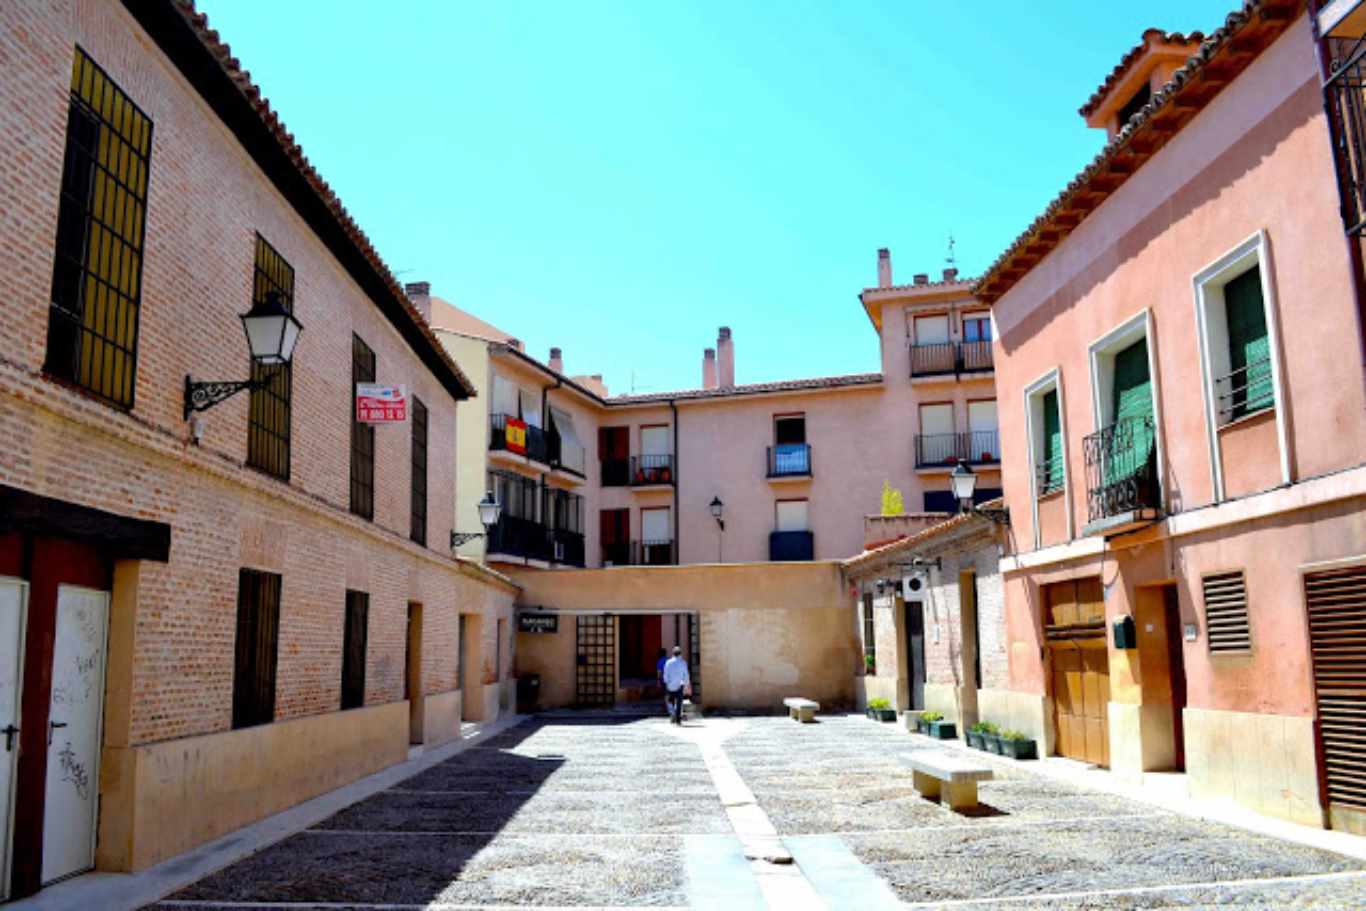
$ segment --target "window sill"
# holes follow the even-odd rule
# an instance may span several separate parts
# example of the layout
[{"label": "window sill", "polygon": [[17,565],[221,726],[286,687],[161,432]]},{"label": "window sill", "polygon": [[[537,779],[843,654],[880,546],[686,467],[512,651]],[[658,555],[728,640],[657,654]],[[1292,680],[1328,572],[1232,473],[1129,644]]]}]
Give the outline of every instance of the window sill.
[{"label": "window sill", "polygon": [[1265,407],[1257,411],[1242,415],[1219,426],[1217,432],[1221,434],[1225,431],[1245,425],[1258,422],[1259,420],[1275,414],[1275,408],[1274,404]]},{"label": "window sill", "polygon": [[1065,486],[1059,486],[1037,496],[1035,501],[1038,503],[1050,502],[1061,498],[1065,492]]}]

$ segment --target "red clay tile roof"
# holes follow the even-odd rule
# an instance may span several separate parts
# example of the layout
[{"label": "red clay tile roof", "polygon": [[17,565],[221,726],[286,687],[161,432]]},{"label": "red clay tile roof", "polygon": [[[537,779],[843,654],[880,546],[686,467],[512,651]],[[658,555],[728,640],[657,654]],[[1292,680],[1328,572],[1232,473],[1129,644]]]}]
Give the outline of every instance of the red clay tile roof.
[{"label": "red clay tile roof", "polygon": [[437,363],[450,371],[452,376],[438,379],[451,379],[471,397],[475,395],[475,388],[440,343],[429,326],[412,304],[391,271],[381,258],[369,239],[352,218],[336,194],[315,169],[262,93],[216,30],[209,27],[207,16],[197,11],[193,0],[166,0],[190,26],[208,52],[217,60],[223,71],[253,107],[263,124],[272,134],[299,173],[316,193],[360,255],[377,274],[432,348],[424,359],[430,368],[433,354]]},{"label": "red clay tile roof", "polygon": [[932,281],[922,284],[906,284],[883,287],[869,287],[864,289],[860,295],[879,292],[888,293],[915,291],[936,288],[948,288],[952,286],[961,286],[965,291],[969,291],[977,279],[969,278],[956,278],[958,279]]},{"label": "red clay tile roof", "polygon": [[834,389],[882,384],[883,378],[881,372],[792,380],[734,386],[729,388],[695,389],[636,395],[620,395],[606,399],[606,405],[615,406],[703,399],[708,399],[798,391]]},{"label": "red clay tile roof", "polygon": [[1149,28],[1143,32],[1141,41],[1126,54],[1087,101],[1079,110],[1082,117],[1088,117],[1137,60],[1148,46],[1150,38],[1156,38],[1160,43],[1179,44],[1197,44],[1203,42],[1205,38],[1204,34],[1198,31],[1192,32],[1188,35],[1178,32],[1168,32],[1155,28]]},{"label": "red clay tile roof", "polygon": [[972,291],[981,302],[993,303],[1018,282],[1201,110],[1296,20],[1305,7],[1305,0],[1245,0],[1242,8],[1229,14],[1224,25],[1210,35],[1194,54],[1064,190],[984,273]]},{"label": "red clay tile roof", "polygon": [[[903,553],[910,553],[953,530],[965,526],[971,522],[982,523],[986,528],[994,525],[991,519],[971,512],[962,512],[917,533],[863,552],[841,562],[845,573],[856,573],[860,570],[879,564],[883,561]],[[982,508],[999,509],[1003,504],[1003,498],[997,498],[978,505]]]}]

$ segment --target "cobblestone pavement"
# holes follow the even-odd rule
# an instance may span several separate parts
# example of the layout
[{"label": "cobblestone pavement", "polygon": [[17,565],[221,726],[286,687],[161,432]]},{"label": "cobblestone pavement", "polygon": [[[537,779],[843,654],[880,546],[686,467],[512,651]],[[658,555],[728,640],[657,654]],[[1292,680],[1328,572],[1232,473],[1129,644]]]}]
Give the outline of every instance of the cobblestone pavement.
[{"label": "cobblestone pavement", "polygon": [[[729,820],[698,746],[660,720],[546,717],[524,723],[180,891],[155,908],[413,908],[455,906],[741,907],[742,902],[716,901],[732,882],[748,903],[757,895]],[[850,884],[871,869],[904,904],[915,907],[1109,909],[1235,907],[1249,909],[1366,907],[1366,865],[1350,858],[1164,812],[1147,805],[1049,780],[1001,761],[994,781],[981,785],[982,812],[959,815],[917,796],[901,756],[942,745],[860,717],[823,717],[817,725],[800,725],[778,717],[703,722],[730,729],[724,752],[830,908],[896,906]],[[733,847],[739,865],[718,863]]]}]

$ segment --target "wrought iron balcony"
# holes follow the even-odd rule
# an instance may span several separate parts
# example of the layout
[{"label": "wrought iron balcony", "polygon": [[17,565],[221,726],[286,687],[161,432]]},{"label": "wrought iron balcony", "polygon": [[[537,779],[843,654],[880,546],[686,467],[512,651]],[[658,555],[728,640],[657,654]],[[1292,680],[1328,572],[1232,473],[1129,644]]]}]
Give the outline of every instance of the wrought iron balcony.
[{"label": "wrought iron balcony", "polygon": [[1270,357],[1268,355],[1215,380],[1215,389],[1219,426],[1223,425],[1249,415],[1269,409],[1274,403]]},{"label": "wrought iron balcony", "polygon": [[814,533],[810,531],[775,531],[770,534],[769,551],[769,559],[774,562],[803,561],[810,561],[814,559]]},{"label": "wrought iron balcony", "polygon": [[812,475],[811,444],[778,444],[767,449],[767,477],[772,478],[795,477],[806,477]]},{"label": "wrought iron balcony", "polygon": [[1341,215],[1346,233],[1356,236],[1366,231],[1366,93],[1366,40],[1347,38],[1325,38],[1330,52],[1329,77],[1323,88],[1329,118],[1330,131],[1338,179]]},{"label": "wrought iron balcony", "polygon": [[630,458],[630,482],[632,486],[644,486],[675,483],[673,456],[668,454],[662,455],[644,455]]},{"label": "wrought iron balcony", "polygon": [[951,468],[961,460],[974,465],[992,465],[1000,463],[999,436],[998,431],[971,431],[969,432],[933,434],[918,434],[915,438],[915,463],[917,468]]},{"label": "wrought iron balcony", "polygon": [[516,419],[504,414],[492,414],[490,418],[490,451],[507,451],[525,455],[533,460],[547,465],[551,464],[550,451],[552,443],[558,452],[559,440],[558,435],[530,425],[525,426],[525,453],[518,453],[513,444],[508,441],[507,421]]},{"label": "wrought iron balcony", "polygon": [[675,542],[671,540],[644,540],[632,542],[631,553],[631,564],[647,566],[662,565],[671,565],[675,563]]},{"label": "wrought iron balcony", "polygon": [[553,529],[549,531],[551,542],[551,560],[556,563],[581,568],[585,567],[585,539],[583,534],[563,529]]},{"label": "wrought iron balcony", "polygon": [[607,543],[601,545],[602,553],[602,566],[623,566],[631,564],[632,547],[630,542],[622,541],[623,542]]},{"label": "wrought iron balcony", "polygon": [[1157,475],[1155,423],[1150,415],[1120,421],[1083,438],[1088,496],[1088,525],[1084,533],[1116,533],[1135,525],[1156,521],[1161,510],[1161,494]]},{"label": "wrought iron balcony", "polygon": [[552,544],[548,529],[537,521],[504,514],[489,528],[487,553],[492,554],[501,554],[550,562],[553,556]]},{"label": "wrought iron balcony", "polygon": [[968,373],[991,372],[994,368],[991,340],[979,340],[963,342],[949,342],[914,345],[910,347],[911,377],[947,376]]}]

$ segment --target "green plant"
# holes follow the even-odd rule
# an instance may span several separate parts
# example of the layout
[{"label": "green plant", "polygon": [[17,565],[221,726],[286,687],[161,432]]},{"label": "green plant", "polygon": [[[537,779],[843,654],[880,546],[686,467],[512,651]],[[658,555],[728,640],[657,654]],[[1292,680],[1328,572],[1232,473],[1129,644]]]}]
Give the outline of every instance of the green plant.
[{"label": "green plant", "polygon": [[888,699],[881,697],[876,697],[867,701],[867,708],[875,710],[885,710],[891,708],[891,704]]},{"label": "green plant", "polygon": [[987,729],[990,725],[986,722],[979,721],[971,725],[968,729],[970,732],[979,734],[988,732]]},{"label": "green plant", "polygon": [[928,722],[938,722],[943,720],[943,713],[936,711],[923,711],[920,715],[921,720]]},{"label": "green plant", "polygon": [[995,736],[999,735],[999,728],[995,723],[985,722],[979,722],[979,732],[985,734]]},{"label": "green plant", "polygon": [[884,480],[881,495],[881,515],[886,516],[901,515],[904,511],[904,503],[901,491],[891,486],[888,480]]},{"label": "green plant", "polygon": [[865,654],[865,669],[866,673],[871,674],[875,673],[875,657],[871,654]]},{"label": "green plant", "polygon": [[1004,740],[1019,742],[1026,741],[1031,739],[1025,733],[1015,730],[1005,730],[998,735]]}]

